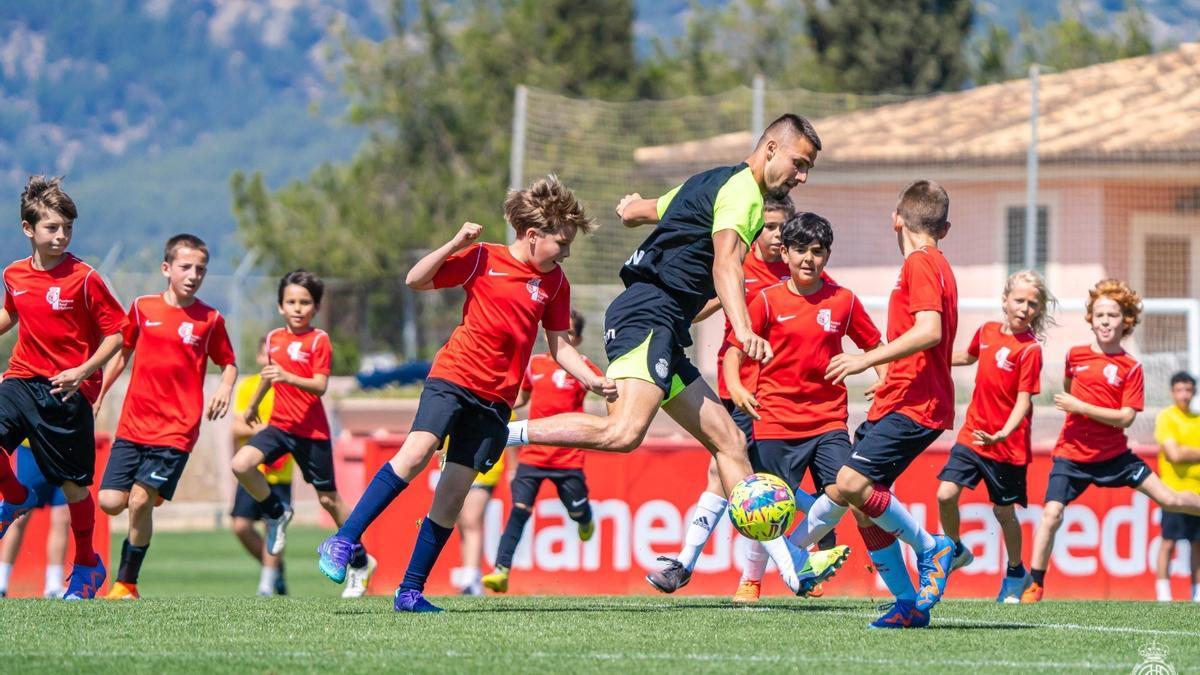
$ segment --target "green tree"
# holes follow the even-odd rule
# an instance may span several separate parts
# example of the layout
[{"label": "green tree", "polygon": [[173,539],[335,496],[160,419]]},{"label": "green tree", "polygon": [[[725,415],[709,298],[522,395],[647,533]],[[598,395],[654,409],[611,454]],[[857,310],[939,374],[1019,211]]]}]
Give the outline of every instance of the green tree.
[{"label": "green tree", "polygon": [[822,4],[814,0],[804,0],[808,30],[816,56],[836,90],[858,93],[923,93],[960,88],[967,80],[969,74],[965,46],[975,14],[972,0],[830,0]]}]

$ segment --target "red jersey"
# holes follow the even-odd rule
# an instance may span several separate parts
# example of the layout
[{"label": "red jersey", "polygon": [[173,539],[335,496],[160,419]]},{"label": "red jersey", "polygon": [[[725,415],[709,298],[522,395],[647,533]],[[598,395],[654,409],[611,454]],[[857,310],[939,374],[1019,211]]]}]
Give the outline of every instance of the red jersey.
[{"label": "red jersey", "polygon": [[869,421],[876,421],[892,412],[899,412],[922,426],[932,429],[952,429],[954,420],[954,388],[951,376],[951,361],[958,320],[957,311],[958,295],[956,281],[950,265],[940,250],[934,247],[923,247],[906,256],[898,279],[889,298],[887,335],[890,343],[915,326],[915,313],[922,311],[939,311],[941,324],[941,340],[937,345],[890,363],[884,381],[876,392],[868,417]]},{"label": "red jersey", "polygon": [[1026,466],[1032,459],[1030,430],[1032,418],[1032,407],[1022,422],[1003,442],[990,445],[974,445],[973,431],[978,430],[993,434],[1003,428],[1016,404],[1018,393],[1025,392],[1035,395],[1040,392],[1040,375],[1043,361],[1041,346],[1031,331],[1016,335],[1005,334],[999,322],[987,322],[977,330],[968,349],[969,353],[978,359],[975,386],[964,424],[958,435],[957,442],[970,448],[981,455],[1000,462]]},{"label": "red jersey", "polygon": [[[320,329],[312,328],[301,334],[293,334],[288,328],[277,328],[268,335],[269,360],[289,373],[308,379],[318,374],[328,375],[331,369],[332,349],[328,335]],[[329,424],[320,397],[289,384],[277,382],[273,385],[275,390],[275,403],[270,418],[269,424],[295,436],[318,440],[326,440],[330,438]]]},{"label": "red jersey", "polygon": [[[581,383],[569,374],[546,352],[532,356],[520,388],[531,393],[529,418],[534,419],[569,412],[579,412],[583,410],[583,402],[589,390]],[[584,451],[580,449],[535,445],[529,445],[521,448],[519,456],[519,463],[546,469],[582,469],[584,464]],[[585,357],[585,361],[595,374],[601,375],[602,371]]]},{"label": "red jersey", "polygon": [[433,276],[436,289],[462,285],[466,292],[462,321],[436,356],[429,376],[458,384],[486,399],[513,405],[535,342],[539,321],[547,331],[566,331],[570,329],[570,289],[565,274],[559,266],[544,274],[527,263],[515,259],[504,244],[479,243],[451,256]]},{"label": "red jersey", "polygon": [[866,350],[879,344],[882,336],[853,292],[826,279],[823,287],[815,293],[805,296],[792,291],[787,283],[778,284],[761,291],[749,305],[751,325],[755,332],[769,341],[774,351],[774,358],[760,367],[755,392],[761,419],[754,421],[754,436],[758,439],[793,439],[808,438],[831,431],[847,429],[847,391],[844,384],[834,385],[824,379],[830,360],[842,352],[842,339],[847,336],[860,348]]},{"label": "red jersey", "polygon": [[[31,257],[11,263],[4,271],[5,308],[18,325],[18,337],[4,377],[27,379],[39,377],[50,378],[65,370],[81,366],[96,350],[104,337],[121,332],[126,326],[125,312],[96,270],[68,252],[57,266],[47,271],[34,269]],[[101,388],[102,372],[98,369],[78,389],[93,404]]]},{"label": "red jersey", "polygon": [[[1065,377],[1071,380],[1069,393],[1084,402],[1105,408],[1116,409],[1128,407],[1140,412],[1144,407],[1144,375],[1140,362],[1125,352],[1112,355],[1095,352],[1090,344],[1072,348],[1068,354],[1065,367]],[[1120,455],[1130,449],[1124,429],[1107,425],[1080,414],[1071,413],[1067,416],[1052,455],[1079,462],[1100,462]]]},{"label": "red jersey", "polygon": [[234,352],[222,317],[218,311],[198,300],[185,308],[171,306],[159,295],[138,297],[131,305],[124,334],[124,348],[133,350],[133,368],[116,435],[120,438],[139,444],[172,448],[185,452],[191,452],[198,436],[204,404],[204,377],[208,358],[221,367],[235,363]]},{"label": "red jersey", "polygon": [[[744,283],[747,305],[762,289],[787,281],[790,277],[790,271],[786,262],[781,261],[772,263],[759,259],[752,250],[745,258],[743,263]],[[718,394],[721,399],[730,399],[724,375],[723,358],[730,344],[730,339],[733,334],[731,323],[726,316],[724,338],[717,353],[717,372]],[[757,361],[745,359],[740,370],[740,379],[748,389],[753,389],[753,383],[759,365]],[[741,345],[734,340],[733,344]]]}]

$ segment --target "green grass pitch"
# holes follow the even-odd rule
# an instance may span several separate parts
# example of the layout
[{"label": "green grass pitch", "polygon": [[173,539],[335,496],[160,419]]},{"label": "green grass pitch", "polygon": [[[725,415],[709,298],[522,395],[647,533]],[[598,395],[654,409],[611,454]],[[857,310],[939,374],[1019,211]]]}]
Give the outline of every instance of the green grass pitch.
[{"label": "green grass pitch", "polygon": [[1143,661],[1139,648],[1153,641],[1171,650],[1165,660],[1180,674],[1200,669],[1200,613],[1191,603],[1046,602],[1036,606],[1000,607],[988,602],[948,601],[938,607],[932,628],[918,631],[868,631],[865,626],[875,613],[874,604],[858,599],[769,600],[750,608],[731,607],[726,599],[660,596],[435,598],[448,611],[441,615],[394,615],[389,597],[342,601],[339,588],[318,575],[313,551],[323,533],[297,527],[289,533],[288,573],[293,598],[261,599],[252,596],[257,580],[256,568],[227,532],[156,535],[140,585],[144,600],[134,603],[71,603],[37,600],[0,600],[0,672],[208,673],[545,672],[798,672],[821,668],[853,673],[1130,672]]}]

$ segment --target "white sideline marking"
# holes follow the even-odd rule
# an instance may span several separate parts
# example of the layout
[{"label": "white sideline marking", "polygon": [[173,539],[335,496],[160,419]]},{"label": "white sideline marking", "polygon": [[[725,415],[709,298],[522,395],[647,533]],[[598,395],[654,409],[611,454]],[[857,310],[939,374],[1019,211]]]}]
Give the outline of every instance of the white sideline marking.
[{"label": "white sideline marking", "polygon": [[[1152,629],[1123,626],[1104,626],[1058,623],[1014,622],[944,617],[935,615],[931,624],[946,623],[965,625],[973,625],[983,627],[1012,628],[1037,628],[1057,630],[1073,630],[1094,632],[1192,637],[1200,637],[1200,631],[1168,629]],[[878,614],[843,610],[831,610],[825,613],[874,618]],[[772,608],[761,608],[768,611]]]}]

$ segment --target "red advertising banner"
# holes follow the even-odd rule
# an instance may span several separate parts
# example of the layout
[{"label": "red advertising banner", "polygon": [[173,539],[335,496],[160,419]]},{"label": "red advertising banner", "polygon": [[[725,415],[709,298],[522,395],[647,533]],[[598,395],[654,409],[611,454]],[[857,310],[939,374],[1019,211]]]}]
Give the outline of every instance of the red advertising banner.
[{"label": "red advertising banner", "polygon": [[[660,568],[657,556],[678,554],[694,503],[704,487],[709,454],[691,440],[684,442],[651,441],[631,455],[589,453],[585,470],[597,526],[594,538],[580,543],[576,528],[548,481],[544,484],[512,566],[510,594],[647,594],[655,592],[643,578],[648,571]],[[1159,543],[1159,507],[1132,489],[1091,489],[1067,509],[1046,580],[1050,598],[1154,599],[1154,569]],[[372,581],[372,593],[390,593],[402,578],[420,522],[429,507],[439,471],[432,467],[422,474],[370,528],[364,542],[382,565]],[[982,483],[977,490],[964,492],[961,502],[963,540],[977,557],[972,565],[955,573],[949,583],[948,598],[995,598],[1006,560],[1001,534]],[[725,517],[698,562],[691,582],[680,594],[733,595],[743,559],[743,542]],[[929,449],[896,485],[896,493],[919,521],[937,531],[936,476],[948,457],[948,444]],[[850,516],[837,529],[838,540],[853,547],[851,560],[825,588],[828,595],[884,597],[887,591],[868,569],[869,559]],[[1029,508],[1017,508],[1023,526],[1026,566],[1051,464],[1047,448],[1040,448],[1029,473]],[[508,488],[498,485],[485,516],[485,560],[490,570],[509,507]],[[460,562],[457,536],[446,547],[426,589],[432,594],[453,594],[450,573]],[[364,449],[364,474],[367,479],[398,450],[401,438],[367,439]],[[1177,595],[1186,592],[1186,546],[1173,565]],[[786,594],[786,587],[770,570],[763,593]],[[1154,467],[1152,452],[1140,452]]]}]

